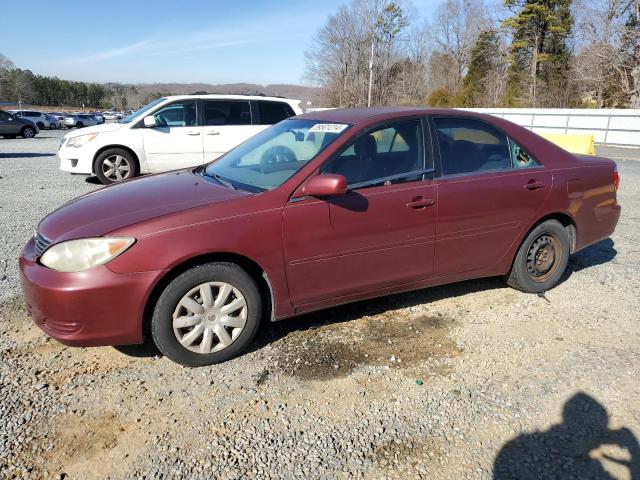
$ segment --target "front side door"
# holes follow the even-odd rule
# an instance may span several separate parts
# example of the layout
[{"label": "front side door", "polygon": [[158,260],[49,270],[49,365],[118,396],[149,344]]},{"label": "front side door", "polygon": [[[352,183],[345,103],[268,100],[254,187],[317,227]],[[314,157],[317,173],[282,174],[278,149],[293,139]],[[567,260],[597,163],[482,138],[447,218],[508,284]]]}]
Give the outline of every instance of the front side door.
[{"label": "front side door", "polygon": [[436,188],[431,176],[431,154],[427,155],[428,161],[425,165],[425,147],[421,119],[416,119],[388,124],[360,135],[353,144],[323,167],[320,172],[345,175],[350,190],[344,195],[321,199],[311,198],[287,204],[284,213],[284,232],[286,269],[292,303],[297,306],[415,281],[432,275],[435,234],[435,212]]},{"label": "front side door", "polygon": [[198,120],[196,100],[183,100],[166,105],[153,114],[156,121],[156,126],[152,128],[141,127],[143,136],[144,147],[148,168],[150,172],[164,171],[173,169],[184,168],[201,164],[203,160],[203,148],[202,127]]},{"label": "front side door", "polygon": [[252,124],[250,102],[246,100],[202,100],[202,107],[204,146],[204,163],[210,162],[264,129],[266,126]]},{"label": "front side door", "polygon": [[528,162],[518,161],[513,153],[520,148],[499,131],[487,123],[473,119],[436,117],[433,121],[440,159],[441,175],[437,180],[438,188],[438,219],[435,258],[435,272],[438,276],[464,273],[489,269],[501,259],[522,230],[531,225],[551,190],[552,175],[530,156]]},{"label": "front side door", "polygon": [[7,134],[17,134],[15,124],[17,123],[9,113],[0,110],[0,135]]}]

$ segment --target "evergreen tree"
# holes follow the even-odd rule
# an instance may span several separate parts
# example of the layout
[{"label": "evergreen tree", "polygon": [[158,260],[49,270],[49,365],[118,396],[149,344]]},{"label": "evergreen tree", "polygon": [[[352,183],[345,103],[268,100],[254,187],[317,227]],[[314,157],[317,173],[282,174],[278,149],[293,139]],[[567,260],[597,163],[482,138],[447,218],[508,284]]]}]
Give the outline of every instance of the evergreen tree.
[{"label": "evergreen tree", "polygon": [[463,81],[462,100],[463,105],[470,107],[475,106],[483,106],[492,105],[496,103],[493,99],[487,98],[490,91],[490,83],[499,72],[505,61],[502,52],[501,44],[498,32],[494,29],[489,29],[480,33],[476,42],[470,52],[469,63],[468,69]]},{"label": "evergreen tree", "polygon": [[505,4],[514,14],[503,22],[512,31],[511,56],[511,65],[509,78],[508,103],[522,103],[517,92],[528,91],[528,103],[533,107],[539,106],[539,92],[543,91],[547,94],[546,103],[552,102],[566,85],[566,74],[569,55],[568,40],[571,34],[573,20],[570,9],[572,0],[505,0]]}]

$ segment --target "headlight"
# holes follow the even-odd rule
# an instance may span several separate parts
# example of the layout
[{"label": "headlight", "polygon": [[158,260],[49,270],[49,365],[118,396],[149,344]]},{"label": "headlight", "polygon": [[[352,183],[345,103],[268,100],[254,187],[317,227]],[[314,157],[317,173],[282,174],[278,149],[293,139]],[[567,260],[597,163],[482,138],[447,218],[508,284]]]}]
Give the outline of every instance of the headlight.
[{"label": "headlight", "polygon": [[103,264],[111,260],[129,248],[135,242],[135,238],[124,238],[103,237],[99,238],[92,238],[73,240],[68,241],[57,244],[47,249],[41,257],[40,262],[45,266],[54,270],[65,272],[80,272]]},{"label": "headlight", "polygon": [[80,147],[86,144],[96,138],[98,134],[94,133],[92,134],[82,135],[74,137],[68,138],[66,143],[68,147]]}]

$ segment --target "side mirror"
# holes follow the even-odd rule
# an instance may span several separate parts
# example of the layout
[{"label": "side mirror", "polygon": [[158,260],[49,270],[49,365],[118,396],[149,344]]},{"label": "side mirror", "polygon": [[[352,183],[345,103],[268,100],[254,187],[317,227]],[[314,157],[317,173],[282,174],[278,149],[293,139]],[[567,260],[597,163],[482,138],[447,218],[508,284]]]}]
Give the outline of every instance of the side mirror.
[{"label": "side mirror", "polygon": [[307,196],[319,197],[344,194],[347,190],[347,183],[346,179],[343,175],[333,174],[322,174],[313,177],[303,186],[302,193]]},{"label": "side mirror", "polygon": [[149,116],[144,117],[143,122],[144,122],[144,126],[148,128],[152,128],[156,127],[156,120],[154,116],[153,115],[149,115]]}]

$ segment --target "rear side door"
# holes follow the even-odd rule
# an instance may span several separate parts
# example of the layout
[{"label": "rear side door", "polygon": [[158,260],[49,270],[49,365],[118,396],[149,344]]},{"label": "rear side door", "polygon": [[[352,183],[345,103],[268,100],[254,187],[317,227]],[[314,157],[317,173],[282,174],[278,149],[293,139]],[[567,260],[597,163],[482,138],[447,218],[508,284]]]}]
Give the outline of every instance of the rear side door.
[{"label": "rear side door", "polygon": [[202,100],[202,110],[204,142],[204,155],[203,162],[207,163],[217,158],[262,130],[264,127],[252,124],[250,101],[246,100]]},{"label": "rear side door", "polygon": [[199,165],[203,160],[203,146],[202,127],[198,119],[197,104],[196,100],[180,100],[164,106],[152,114],[156,121],[156,126],[152,128],[140,127],[142,131],[145,155],[149,171],[154,172],[163,171]]},{"label": "rear side door", "polygon": [[432,275],[435,234],[435,211],[436,188],[431,176],[432,156],[423,139],[423,124],[420,118],[393,122],[360,134],[350,146],[322,168],[321,173],[342,174],[348,179],[348,192],[344,195],[321,199],[309,198],[289,203],[284,212],[285,263],[291,298],[294,305],[301,305],[416,281]]},{"label": "rear side door", "polygon": [[[439,276],[491,269],[504,255],[523,230],[531,226],[551,190],[553,175],[532,157],[521,151],[520,147],[493,126],[483,121],[458,117],[434,117],[432,121],[439,157],[438,200],[438,223],[436,235],[435,262],[435,273]],[[523,154],[528,160],[522,162]]]}]

